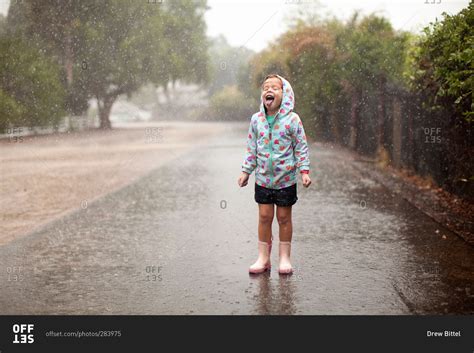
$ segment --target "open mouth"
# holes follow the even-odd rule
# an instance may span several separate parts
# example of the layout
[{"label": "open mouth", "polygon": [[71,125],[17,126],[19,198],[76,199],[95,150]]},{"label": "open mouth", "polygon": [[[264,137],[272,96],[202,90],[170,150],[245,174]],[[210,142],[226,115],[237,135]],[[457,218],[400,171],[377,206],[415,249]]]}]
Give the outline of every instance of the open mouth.
[{"label": "open mouth", "polygon": [[265,104],[268,106],[272,104],[275,98],[273,94],[268,94],[266,95],[265,96]]}]

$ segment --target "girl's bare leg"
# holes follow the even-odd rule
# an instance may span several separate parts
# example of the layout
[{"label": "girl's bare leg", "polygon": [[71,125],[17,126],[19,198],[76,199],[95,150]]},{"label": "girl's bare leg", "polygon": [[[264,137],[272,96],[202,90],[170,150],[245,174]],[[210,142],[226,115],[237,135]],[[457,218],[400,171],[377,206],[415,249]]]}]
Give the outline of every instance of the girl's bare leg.
[{"label": "girl's bare leg", "polygon": [[293,270],[290,260],[291,249],[292,231],[292,216],[291,218],[292,207],[277,207],[277,218],[279,225],[279,235],[280,239],[279,248],[279,255],[280,259],[279,266],[279,274],[291,274]]},{"label": "girl's bare leg", "polygon": [[287,242],[291,242],[292,238],[292,206],[287,207],[283,207],[277,206],[277,218],[279,226],[279,235],[280,241]]},{"label": "girl's bare leg", "polygon": [[249,272],[253,274],[262,273],[270,269],[271,265],[270,260],[271,247],[272,231],[272,223],[274,215],[274,204],[259,204],[259,213],[258,236],[259,240],[258,245],[259,255],[257,260],[254,264],[249,267]]},{"label": "girl's bare leg", "polygon": [[259,240],[267,243],[271,243],[272,233],[272,224],[274,216],[274,204],[258,204],[259,208],[258,236]]}]

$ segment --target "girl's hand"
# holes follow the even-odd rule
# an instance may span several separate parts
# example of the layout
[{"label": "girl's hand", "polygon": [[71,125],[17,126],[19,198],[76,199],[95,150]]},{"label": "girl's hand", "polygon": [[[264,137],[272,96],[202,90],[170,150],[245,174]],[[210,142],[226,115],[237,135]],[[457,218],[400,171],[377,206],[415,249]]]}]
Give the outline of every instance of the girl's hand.
[{"label": "girl's hand", "polygon": [[238,179],[238,185],[241,187],[243,187],[247,185],[248,184],[249,174],[245,173],[247,172],[242,172],[239,178]]},{"label": "girl's hand", "polygon": [[301,174],[303,183],[304,188],[305,187],[309,187],[311,183],[311,180],[308,174]]}]

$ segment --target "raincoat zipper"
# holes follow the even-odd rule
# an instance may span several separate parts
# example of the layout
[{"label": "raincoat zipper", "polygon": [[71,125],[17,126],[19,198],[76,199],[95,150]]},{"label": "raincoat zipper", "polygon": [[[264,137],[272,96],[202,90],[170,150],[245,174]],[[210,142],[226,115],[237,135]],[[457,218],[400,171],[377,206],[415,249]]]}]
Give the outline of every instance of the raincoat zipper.
[{"label": "raincoat zipper", "polygon": [[268,125],[270,125],[270,145],[269,143],[270,150],[270,154],[269,161],[270,161],[269,165],[271,169],[270,180],[270,187],[274,186],[273,185],[273,176],[274,172],[273,165],[273,127],[279,114],[280,113],[277,113],[274,118],[272,123]]}]

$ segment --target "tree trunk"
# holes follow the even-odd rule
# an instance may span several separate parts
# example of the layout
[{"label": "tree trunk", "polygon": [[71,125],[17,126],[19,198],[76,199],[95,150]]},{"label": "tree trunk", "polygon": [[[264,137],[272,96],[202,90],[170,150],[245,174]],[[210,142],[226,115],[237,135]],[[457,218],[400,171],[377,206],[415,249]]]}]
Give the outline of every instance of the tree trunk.
[{"label": "tree trunk", "polygon": [[115,101],[116,97],[106,97],[102,99],[102,100],[98,98],[97,101],[98,101],[98,105],[100,124],[99,128],[102,129],[111,129],[110,114],[112,106]]},{"label": "tree trunk", "polygon": [[355,89],[351,93],[351,103],[350,126],[350,130],[349,147],[352,149],[356,149],[358,141],[358,133],[359,117],[360,95],[360,91]]},{"label": "tree trunk", "polygon": [[65,41],[64,52],[65,56],[64,59],[64,63],[66,74],[66,78],[67,86],[68,88],[72,86],[73,80],[73,67],[74,61],[72,47],[72,40],[71,35],[69,29],[68,29],[66,34]]},{"label": "tree trunk", "polygon": [[170,106],[171,100],[170,95],[168,87],[168,83],[167,83],[163,85],[163,92],[165,96],[166,100],[166,105]]},{"label": "tree trunk", "polygon": [[[72,41],[70,29],[66,28],[65,32],[64,48],[64,52],[63,63],[66,76],[66,91],[67,95],[66,104],[66,110],[68,115],[72,115],[74,111],[74,101],[73,97],[74,93],[72,90],[73,82],[73,70],[74,60],[72,46]],[[73,130],[71,118],[68,116],[68,130],[71,131]]]},{"label": "tree trunk", "polygon": [[393,160],[395,167],[400,168],[402,164],[401,161],[402,139],[402,116],[401,103],[398,97],[395,97],[393,103],[393,150],[392,154],[393,156]]},{"label": "tree trunk", "polygon": [[384,76],[380,76],[379,79],[378,102],[377,107],[377,132],[376,130],[377,147],[376,151],[377,159],[385,165],[389,163],[389,154],[385,147],[385,133],[384,129],[385,121],[385,104],[386,106],[385,98],[385,83],[386,81]]},{"label": "tree trunk", "polygon": [[410,102],[407,118],[407,134],[408,132],[406,150],[409,152],[407,156],[407,163],[413,169],[415,165],[414,153],[415,155],[414,132],[414,115],[419,116],[419,109],[417,108],[421,106],[421,103],[419,101],[418,96],[414,95],[416,96],[410,98],[409,102]]},{"label": "tree trunk", "polygon": [[382,75],[379,79],[379,88],[378,101],[377,112],[378,118],[377,141],[377,148],[380,149],[384,148],[385,138],[384,133],[385,111],[385,79]]},{"label": "tree trunk", "polygon": [[342,144],[341,132],[340,129],[339,125],[338,116],[336,113],[334,108],[331,108],[330,117],[330,126],[331,124],[333,142],[337,143]]}]

